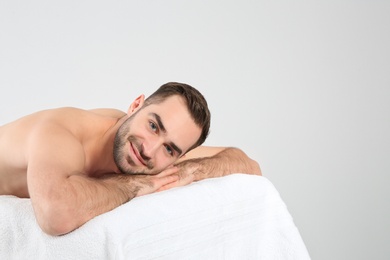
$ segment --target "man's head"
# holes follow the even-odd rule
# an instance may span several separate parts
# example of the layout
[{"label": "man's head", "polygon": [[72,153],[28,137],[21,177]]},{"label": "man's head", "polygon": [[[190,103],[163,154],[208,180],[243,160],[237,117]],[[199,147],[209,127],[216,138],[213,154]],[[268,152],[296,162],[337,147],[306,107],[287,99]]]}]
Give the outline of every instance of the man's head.
[{"label": "man's head", "polygon": [[189,85],[182,83],[170,82],[163,85],[145,100],[144,106],[147,106],[151,104],[156,104],[160,103],[170,96],[177,95],[184,98],[185,103],[190,114],[196,125],[198,125],[202,130],[201,134],[199,138],[195,144],[188,150],[190,150],[202,144],[206,139],[209,133],[210,124],[211,120],[211,115],[208,106],[207,102],[202,94],[196,89]]},{"label": "man's head", "polygon": [[162,170],[171,165],[188,151],[202,144],[205,140],[209,132],[210,122],[210,114],[207,103],[202,94],[194,88],[186,84],[172,82],[163,85],[145,100],[143,95],[137,98],[131,105],[128,111],[128,117],[119,129],[115,138],[114,149],[114,159],[120,171],[127,173],[146,173],[150,174],[157,173]]}]

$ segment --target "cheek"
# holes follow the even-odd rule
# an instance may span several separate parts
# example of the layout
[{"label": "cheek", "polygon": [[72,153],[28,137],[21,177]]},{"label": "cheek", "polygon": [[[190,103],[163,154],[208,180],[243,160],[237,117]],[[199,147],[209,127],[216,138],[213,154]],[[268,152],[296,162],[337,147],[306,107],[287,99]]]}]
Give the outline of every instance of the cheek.
[{"label": "cheek", "polygon": [[155,156],[155,167],[160,169],[164,169],[169,166],[173,164],[176,160],[176,159],[177,158],[168,156],[165,151],[164,152],[165,147],[161,147],[163,148],[159,149]]}]

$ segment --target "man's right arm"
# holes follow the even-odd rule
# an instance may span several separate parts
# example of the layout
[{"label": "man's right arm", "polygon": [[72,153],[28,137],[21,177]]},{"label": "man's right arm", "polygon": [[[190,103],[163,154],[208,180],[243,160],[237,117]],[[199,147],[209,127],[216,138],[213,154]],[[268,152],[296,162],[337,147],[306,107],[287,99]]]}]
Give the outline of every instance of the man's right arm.
[{"label": "man's right arm", "polygon": [[42,127],[38,127],[32,134],[27,146],[27,154],[28,166],[27,177],[29,193],[37,220],[44,232],[53,235],[59,235],[67,233],[79,227],[92,218],[113,209],[137,196],[154,192],[163,186],[177,180],[179,176],[171,174],[176,172],[177,168],[170,168],[155,176],[135,176],[116,174],[107,175],[101,178],[91,178],[84,174],[85,159],[84,147],[70,132],[57,125],[49,125]]}]

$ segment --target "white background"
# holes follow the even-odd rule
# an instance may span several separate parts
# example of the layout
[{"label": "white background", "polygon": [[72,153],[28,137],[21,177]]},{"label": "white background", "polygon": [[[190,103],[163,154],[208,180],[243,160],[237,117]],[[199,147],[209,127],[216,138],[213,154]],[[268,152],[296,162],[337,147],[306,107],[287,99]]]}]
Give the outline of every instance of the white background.
[{"label": "white background", "polygon": [[208,99],[212,113],[212,132],[206,144],[211,145],[240,147],[261,164],[264,175],[274,183],[288,207],[313,259],[387,259],[390,255],[390,209],[389,205],[390,163],[390,2],[381,0],[321,1],[199,0],[129,1],[38,1],[4,0],[0,2],[0,124],[4,124],[19,117],[41,109],[64,106],[72,106],[84,108],[112,107],[124,110],[141,93],[148,95],[163,83],[170,81],[186,82],[201,90]]}]

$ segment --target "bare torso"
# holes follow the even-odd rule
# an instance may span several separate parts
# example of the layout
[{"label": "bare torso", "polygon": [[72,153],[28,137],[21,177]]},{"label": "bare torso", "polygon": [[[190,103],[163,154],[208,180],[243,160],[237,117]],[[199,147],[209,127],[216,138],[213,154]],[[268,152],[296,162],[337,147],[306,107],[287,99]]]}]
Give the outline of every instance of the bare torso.
[{"label": "bare torso", "polygon": [[[41,124],[45,124],[49,120],[53,120],[59,125],[73,134],[76,139],[80,141],[85,149],[85,174],[93,174],[95,169],[92,165],[96,164],[95,159],[99,157],[96,155],[101,147],[98,142],[105,142],[99,139],[100,136],[117,122],[117,120],[126,114],[118,110],[110,109],[98,109],[89,111],[72,108],[61,108],[59,109],[47,110],[32,114],[0,127],[0,195],[14,195],[20,197],[29,197],[27,181],[27,176],[28,158],[27,154],[30,138],[30,134],[35,128]],[[50,154],[47,159],[50,160]]]}]

